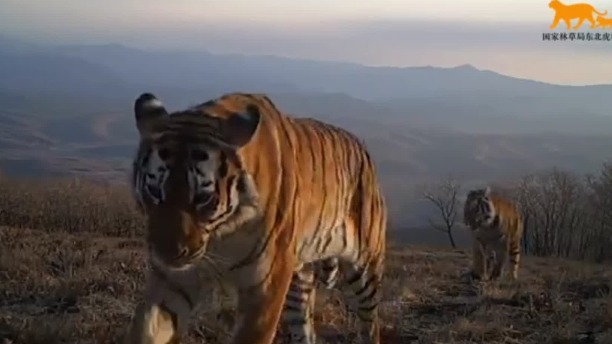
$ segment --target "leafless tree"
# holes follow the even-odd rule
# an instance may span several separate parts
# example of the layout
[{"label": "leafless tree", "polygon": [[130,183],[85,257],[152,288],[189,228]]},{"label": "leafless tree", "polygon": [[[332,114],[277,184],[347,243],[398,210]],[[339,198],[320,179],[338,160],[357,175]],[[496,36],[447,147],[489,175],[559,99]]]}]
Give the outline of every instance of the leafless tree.
[{"label": "leafless tree", "polygon": [[513,198],[516,203],[523,218],[524,230],[522,244],[522,251],[527,254],[533,252],[534,248],[537,244],[537,233],[533,233],[533,221],[537,215],[534,204],[535,198],[535,194],[537,191],[537,181],[534,175],[526,175],[521,178],[515,186],[512,194]]},{"label": "leafless tree", "polygon": [[585,218],[584,200],[585,192],[584,185],[578,176],[570,172],[554,169],[535,175],[529,175],[522,178],[518,185],[515,193],[517,202],[524,219],[524,246],[525,252],[545,256],[561,256],[566,257],[574,254],[576,248],[574,244],[580,227]]},{"label": "leafless tree", "polygon": [[612,260],[612,164],[603,164],[603,168],[598,176],[589,176],[587,182],[590,192],[589,198],[591,207],[591,211],[590,215],[592,220],[590,223],[591,240],[584,243],[588,248],[594,261],[601,262],[607,260]]},{"label": "leafless tree", "polygon": [[514,187],[513,196],[519,207],[524,219],[524,234],[523,249],[526,254],[565,257],[602,261],[612,259],[612,180],[612,165],[605,165],[598,176],[589,176],[586,180],[573,173],[556,169],[533,175],[524,176]]},{"label": "leafless tree", "polygon": [[460,183],[452,177],[448,177],[439,183],[428,186],[422,194],[423,197],[429,201],[435,206],[438,216],[429,219],[432,228],[446,233],[453,248],[457,248],[453,236],[453,230],[455,226],[460,205],[458,197],[461,187]]}]

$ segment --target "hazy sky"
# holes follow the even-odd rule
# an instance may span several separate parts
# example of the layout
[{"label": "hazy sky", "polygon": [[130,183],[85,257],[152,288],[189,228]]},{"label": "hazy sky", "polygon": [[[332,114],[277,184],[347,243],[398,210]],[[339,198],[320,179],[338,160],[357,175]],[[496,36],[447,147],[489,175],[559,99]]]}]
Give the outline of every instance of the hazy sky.
[{"label": "hazy sky", "polygon": [[[0,0],[0,34],[52,43],[120,43],[147,48],[166,49],[173,48],[275,55],[319,59],[352,61],[372,65],[412,66],[417,65],[451,66],[468,63],[484,69],[490,69],[510,75],[567,84],[612,83],[612,42],[542,42],[542,33],[547,31],[554,15],[545,0],[259,0]],[[612,0],[590,1],[597,9],[612,12]]]}]

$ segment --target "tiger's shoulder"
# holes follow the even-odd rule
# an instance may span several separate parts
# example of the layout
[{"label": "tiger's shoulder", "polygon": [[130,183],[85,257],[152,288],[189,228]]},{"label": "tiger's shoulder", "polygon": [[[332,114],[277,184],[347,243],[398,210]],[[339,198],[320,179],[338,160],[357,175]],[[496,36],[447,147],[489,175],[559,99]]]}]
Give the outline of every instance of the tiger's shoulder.
[{"label": "tiger's shoulder", "polygon": [[320,120],[314,118],[306,117],[292,117],[292,120],[295,126],[305,126],[310,128],[318,132],[323,135],[329,135],[337,137],[342,137],[348,139],[348,140],[361,148],[365,148],[365,142],[356,135],[350,131],[342,127]]},{"label": "tiger's shoulder", "polygon": [[517,204],[511,199],[507,197],[497,195],[493,195],[488,198],[495,208],[497,214],[501,219],[505,223],[513,227],[520,225],[522,222],[522,216]]},{"label": "tiger's shoulder", "polygon": [[233,92],[231,93],[226,93],[215,99],[210,100],[197,106],[200,108],[213,108],[218,107],[230,111],[240,113],[240,112],[257,110],[262,117],[286,118],[287,116],[281,112],[273,101],[264,93],[255,93]]},{"label": "tiger's shoulder", "polygon": [[364,142],[357,137],[354,133],[344,128],[322,120],[309,117],[302,117],[285,112],[279,109],[277,105],[267,94],[261,93],[250,93],[233,92],[224,95],[212,101],[209,101],[227,108],[235,109],[235,111],[241,110],[248,106],[256,106],[258,109],[262,118],[266,118],[274,124],[278,124],[282,122],[286,128],[294,129],[299,128],[307,128],[314,131],[324,136],[337,137],[342,137],[359,146],[365,148]]},{"label": "tiger's shoulder", "polygon": [[492,195],[488,197],[490,201],[498,212],[503,211],[509,213],[518,213],[518,208],[514,201],[508,197],[500,195]]}]

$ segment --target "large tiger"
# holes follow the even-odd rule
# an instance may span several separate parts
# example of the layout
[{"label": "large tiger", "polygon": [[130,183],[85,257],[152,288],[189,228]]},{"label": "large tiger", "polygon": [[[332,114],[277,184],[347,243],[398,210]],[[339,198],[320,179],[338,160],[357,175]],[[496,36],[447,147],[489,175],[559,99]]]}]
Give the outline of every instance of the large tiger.
[{"label": "large tiger", "polygon": [[169,114],[160,100],[150,93],[144,93],[135,100],[134,110],[141,141],[133,164],[132,182],[135,199],[147,217],[146,234],[151,268],[147,276],[144,301],[136,308],[127,338],[130,343],[178,343],[202,292],[201,266],[213,266],[236,287],[238,294],[238,313],[231,341],[235,344],[272,344],[280,318],[288,326],[293,343],[311,344],[315,342],[312,316],[316,275],[322,281],[333,281],[339,264],[343,275],[342,284],[350,289],[354,308],[362,322],[362,334],[367,343],[379,343],[378,303],[384,267],[387,210],[373,161],[362,143],[352,134],[340,128],[312,119],[292,117],[282,114],[265,95],[233,93],[188,109]]},{"label": "large tiger", "polygon": [[500,277],[505,261],[509,257],[511,267],[510,272],[512,279],[517,279],[520,257],[520,243],[523,233],[523,223],[521,215],[513,203],[503,197],[491,194],[491,189],[488,187],[469,191],[464,206],[464,223],[472,230],[473,250],[473,266],[470,273],[475,280],[488,278],[495,280]]}]

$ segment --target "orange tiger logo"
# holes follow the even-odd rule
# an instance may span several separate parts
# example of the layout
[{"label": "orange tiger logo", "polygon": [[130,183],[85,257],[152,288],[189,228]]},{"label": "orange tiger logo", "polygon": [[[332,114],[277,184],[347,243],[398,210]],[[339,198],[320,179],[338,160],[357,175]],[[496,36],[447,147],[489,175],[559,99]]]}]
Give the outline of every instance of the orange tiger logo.
[{"label": "orange tiger logo", "polygon": [[607,18],[603,16],[599,15],[597,19],[597,23],[596,27],[601,28],[608,29],[612,29],[612,18]]},{"label": "orange tiger logo", "polygon": [[571,25],[571,21],[574,19],[578,19],[578,23],[572,28],[577,29],[583,24],[585,20],[591,24],[590,28],[595,28],[596,26],[593,17],[593,13],[600,15],[606,15],[608,11],[601,12],[597,11],[593,6],[587,3],[580,3],[567,5],[558,0],[553,0],[549,3],[549,7],[555,11],[555,16],[549,29],[553,30],[557,27],[560,21],[564,21],[568,30],[572,29]]}]

